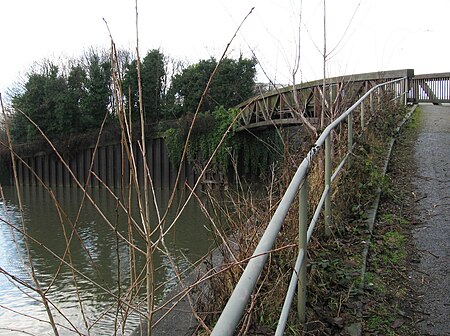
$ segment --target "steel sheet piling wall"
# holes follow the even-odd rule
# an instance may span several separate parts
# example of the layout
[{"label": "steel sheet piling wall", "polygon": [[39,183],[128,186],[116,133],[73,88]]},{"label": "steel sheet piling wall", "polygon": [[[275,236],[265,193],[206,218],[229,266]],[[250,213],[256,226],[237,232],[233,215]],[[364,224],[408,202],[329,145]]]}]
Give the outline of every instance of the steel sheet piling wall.
[{"label": "steel sheet piling wall", "polygon": [[[116,188],[129,185],[129,163],[127,155],[120,143],[105,144],[98,147],[94,157],[94,147],[83,149],[63,157],[70,170],[64,165],[54,153],[46,153],[42,152],[32,156],[16,160],[19,185],[40,185],[39,179],[49,187],[74,187],[78,184],[73,179],[72,173],[81,185],[85,187],[92,163],[92,172],[96,174],[98,178],[93,175],[90,176],[89,186],[98,187],[104,184],[109,187]],[[146,158],[147,170],[145,170],[141,149],[137,143],[133,143],[132,149],[136,165],[136,170],[138,182],[143,183],[144,175],[149,173],[156,188],[172,188],[175,183],[177,170],[170,160],[167,147],[163,138],[153,138],[147,140],[147,147]],[[192,168],[189,163],[183,162],[181,175],[178,187],[183,188],[187,180],[190,185],[194,185],[194,176]],[[33,172],[37,175],[37,179]]]},{"label": "steel sheet piling wall", "polygon": [[85,184],[86,175],[85,166],[85,156],[86,152],[87,151],[83,150],[77,155],[77,173],[78,171],[77,179],[79,180],[80,184],[84,186]]},{"label": "steel sheet piling wall", "polygon": [[162,164],[161,157],[161,143],[160,139],[154,139],[153,144],[153,160],[154,180],[154,184],[155,188],[161,188],[162,184],[161,183],[162,179],[161,168]]},{"label": "steel sheet piling wall", "polygon": [[100,184],[105,183],[106,185],[107,181],[107,163],[106,148],[107,147],[103,146],[98,148],[98,159],[99,167],[98,165],[97,176],[98,174],[100,180],[99,182]]},{"label": "steel sheet piling wall", "polygon": [[114,173],[114,145],[110,145],[106,147],[106,152],[107,168],[107,177],[106,182],[108,186],[114,187],[115,182]]}]

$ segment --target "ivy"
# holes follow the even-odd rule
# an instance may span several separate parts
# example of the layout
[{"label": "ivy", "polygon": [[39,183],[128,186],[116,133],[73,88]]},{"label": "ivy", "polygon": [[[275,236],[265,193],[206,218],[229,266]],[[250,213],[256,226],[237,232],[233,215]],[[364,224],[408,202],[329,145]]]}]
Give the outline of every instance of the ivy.
[{"label": "ivy", "polygon": [[[240,173],[254,177],[267,175],[272,163],[282,159],[282,142],[278,133],[271,129],[260,131],[256,134],[244,132],[235,133],[234,128],[229,129],[236,115],[237,110],[220,107],[210,113],[199,113],[193,127],[187,150],[187,159],[198,167],[203,168],[218,146],[225,133],[226,137],[214,156],[210,166],[210,171],[215,172],[227,173],[230,168],[230,159],[232,155],[240,162]],[[185,141],[193,120],[193,114],[187,114],[178,120],[177,127],[168,129],[164,133],[171,162],[178,166],[180,162]]]},{"label": "ivy", "polygon": [[239,159],[242,165],[242,173],[246,175],[257,176],[265,176],[269,173],[271,164],[275,162],[280,161],[283,157],[283,143],[279,134],[274,129],[270,128],[263,131],[259,131],[255,134],[244,132],[238,134],[237,144],[239,142]]},{"label": "ivy", "polygon": [[165,142],[167,147],[169,157],[171,161],[174,165],[178,167],[181,160],[183,147],[182,146],[181,138],[179,132],[174,128],[168,128],[164,133]]},{"label": "ivy", "polygon": [[[233,130],[227,131],[233,121],[236,111],[232,109],[227,109],[220,107],[211,113],[199,113],[193,127],[187,150],[187,159],[203,167],[213,154],[220,142],[224,134],[227,133],[225,138],[222,144],[217,151],[213,159],[211,168],[215,171],[227,171],[229,163],[229,156],[235,146],[234,143],[234,134]],[[164,134],[170,158],[175,165],[178,165],[181,159],[183,149],[193,118],[193,114],[187,114],[179,119],[177,127],[166,130]]]}]

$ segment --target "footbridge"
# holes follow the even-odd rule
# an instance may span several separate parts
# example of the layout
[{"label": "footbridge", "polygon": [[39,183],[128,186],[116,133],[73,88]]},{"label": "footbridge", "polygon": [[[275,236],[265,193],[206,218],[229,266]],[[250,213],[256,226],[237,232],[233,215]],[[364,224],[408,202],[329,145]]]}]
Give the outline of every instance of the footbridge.
[{"label": "footbridge", "polygon": [[[293,85],[263,93],[249,99],[237,106],[240,112],[237,129],[238,131],[275,126],[303,125],[305,119],[313,125],[317,126],[320,113],[322,109],[322,99],[328,114],[328,119],[340,114],[367,92],[377,86],[377,90],[369,97],[380,97],[388,91],[397,93],[404,92],[403,99],[409,103],[420,103],[427,102],[438,104],[450,102],[450,88],[449,83],[450,73],[427,74],[415,76],[413,68],[393,71],[376,72],[328,78],[325,82],[320,80]],[[378,86],[379,84],[402,78],[405,80],[395,81],[388,85]],[[373,99],[370,104],[373,108]]]},{"label": "footbridge", "polygon": [[[356,137],[364,135],[366,125],[370,122],[380,103],[387,100],[393,101],[400,105],[427,103],[437,105],[450,102],[450,73],[431,74],[415,76],[412,69],[401,70],[340,77],[327,79],[324,86],[322,81],[301,84],[267,92],[250,99],[238,106],[241,113],[238,130],[242,131],[257,128],[284,125],[303,124],[303,116],[312,124],[317,124],[322,108],[321,99],[325,96],[324,108],[328,111],[336,111],[328,114],[331,119],[298,167],[288,187],[269,222],[257,246],[249,260],[217,323],[212,331],[212,335],[233,335],[242,318],[255,291],[259,279],[280,233],[289,210],[298,202],[298,241],[291,242],[298,245],[298,254],[292,271],[292,275],[279,318],[275,335],[283,335],[295,296],[297,300],[298,321],[305,322],[307,286],[306,258],[309,242],[322,215],[323,220],[324,236],[331,236],[333,184],[343,168],[352,169],[352,154]],[[321,169],[321,186],[314,187],[322,190],[319,202],[313,202],[308,191],[309,177],[314,169]],[[340,156],[336,155],[335,141],[331,141],[332,134],[347,134],[340,138],[340,145],[347,149]],[[354,125],[359,123],[359,134],[355,134]],[[407,116],[397,127],[397,132],[406,120]],[[393,138],[390,143],[391,150],[394,142]]]}]

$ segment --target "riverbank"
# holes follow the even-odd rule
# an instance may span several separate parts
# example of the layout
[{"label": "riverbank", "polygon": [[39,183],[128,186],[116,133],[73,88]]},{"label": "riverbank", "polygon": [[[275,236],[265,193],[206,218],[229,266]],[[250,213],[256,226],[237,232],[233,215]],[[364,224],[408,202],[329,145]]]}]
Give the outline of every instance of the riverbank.
[{"label": "riverbank", "polygon": [[[322,244],[322,250],[311,260],[311,271],[312,279],[324,278],[322,282],[311,281],[318,287],[308,299],[310,322],[306,324],[305,334],[348,335],[445,335],[448,323],[448,281],[442,281],[448,278],[448,250],[446,239],[449,235],[445,223],[448,207],[448,185],[448,158],[443,151],[450,147],[446,126],[450,124],[446,119],[450,114],[437,113],[434,117],[425,105],[422,112],[418,111],[402,131],[395,143],[385,178],[381,179],[381,198],[370,242],[363,237],[367,234],[363,226],[347,227],[362,235],[346,239],[342,237]],[[156,332],[157,335],[191,335],[195,329],[181,329],[183,316],[180,323],[175,319],[169,319],[165,325],[168,333]],[[358,282],[359,254],[355,251],[367,245],[369,249],[364,286]],[[290,330],[294,333],[300,332],[293,323]],[[323,290],[334,295],[320,297]],[[420,182],[423,178],[430,182],[427,186]],[[436,133],[438,143],[433,142]],[[444,192],[440,195],[436,190]],[[435,125],[438,129],[433,131]]]}]

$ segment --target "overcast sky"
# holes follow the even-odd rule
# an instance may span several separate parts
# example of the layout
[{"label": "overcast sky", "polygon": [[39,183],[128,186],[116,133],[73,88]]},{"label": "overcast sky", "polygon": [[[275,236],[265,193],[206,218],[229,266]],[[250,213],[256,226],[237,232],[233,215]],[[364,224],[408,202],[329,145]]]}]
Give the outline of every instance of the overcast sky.
[{"label": "overcast sky", "polygon": [[[261,64],[258,70],[258,82],[268,82],[265,73],[276,83],[292,83],[292,70],[295,62],[300,30],[300,69],[296,81],[308,81],[322,78],[323,24],[323,0],[163,0],[157,1],[139,0],[140,54],[144,55],[149,49],[160,48],[163,53],[174,58],[185,59],[192,63],[212,56],[219,58],[239,24],[251,8],[255,7],[231,47],[231,56],[242,54],[246,57],[252,57],[252,50]],[[326,0],[327,48],[330,52],[326,75],[331,76],[376,71],[411,68],[417,73],[450,72],[449,22],[450,0]],[[120,48],[135,49],[135,0],[2,0],[0,4],[0,30],[1,38],[0,61],[0,92],[4,92],[22,77],[34,62],[44,58],[75,57],[91,46],[108,48],[111,43],[103,18],[107,20],[116,43]]]}]

